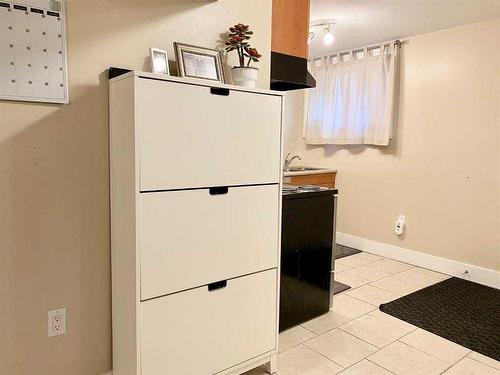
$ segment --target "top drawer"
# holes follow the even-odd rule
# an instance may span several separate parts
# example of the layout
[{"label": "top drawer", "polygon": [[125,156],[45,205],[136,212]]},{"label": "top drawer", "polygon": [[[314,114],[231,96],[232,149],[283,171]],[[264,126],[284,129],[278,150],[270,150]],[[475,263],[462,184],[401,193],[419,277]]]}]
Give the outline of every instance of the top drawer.
[{"label": "top drawer", "polygon": [[178,189],[200,187],[270,183],[278,183],[280,178],[281,97],[269,95],[235,91],[231,90],[227,96],[212,94],[209,87],[139,78],[137,82],[136,97],[136,120],[139,142],[140,191]]}]

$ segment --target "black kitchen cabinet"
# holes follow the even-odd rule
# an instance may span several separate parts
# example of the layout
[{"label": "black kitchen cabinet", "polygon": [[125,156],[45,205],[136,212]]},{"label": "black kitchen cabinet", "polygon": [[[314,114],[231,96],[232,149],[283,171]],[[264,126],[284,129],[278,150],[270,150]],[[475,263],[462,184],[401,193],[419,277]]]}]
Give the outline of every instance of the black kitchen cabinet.
[{"label": "black kitchen cabinet", "polygon": [[280,298],[280,332],[286,329],[328,312],[330,305],[330,291],[332,263],[332,251],[336,200],[334,198],[337,190],[327,190],[329,191],[287,194],[283,196],[282,215],[281,275]]}]

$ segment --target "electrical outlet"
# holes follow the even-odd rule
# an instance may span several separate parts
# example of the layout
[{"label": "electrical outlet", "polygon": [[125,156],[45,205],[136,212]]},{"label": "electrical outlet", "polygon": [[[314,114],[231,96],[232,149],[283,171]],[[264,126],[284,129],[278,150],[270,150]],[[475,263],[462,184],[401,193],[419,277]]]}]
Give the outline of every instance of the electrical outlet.
[{"label": "electrical outlet", "polygon": [[395,224],[394,231],[398,236],[400,236],[404,233],[406,224],[406,219],[404,215],[399,215],[397,220]]},{"label": "electrical outlet", "polygon": [[50,337],[65,334],[66,332],[66,308],[61,308],[63,309],[53,310],[48,312],[48,337]]}]

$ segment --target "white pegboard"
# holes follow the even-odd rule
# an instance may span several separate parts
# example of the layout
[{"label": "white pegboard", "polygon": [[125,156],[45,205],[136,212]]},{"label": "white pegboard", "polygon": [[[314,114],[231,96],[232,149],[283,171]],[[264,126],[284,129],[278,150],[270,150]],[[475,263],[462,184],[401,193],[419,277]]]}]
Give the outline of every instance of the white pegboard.
[{"label": "white pegboard", "polygon": [[67,69],[64,6],[63,1],[47,0],[20,0],[15,2],[0,0],[0,99],[58,103],[68,103]]}]

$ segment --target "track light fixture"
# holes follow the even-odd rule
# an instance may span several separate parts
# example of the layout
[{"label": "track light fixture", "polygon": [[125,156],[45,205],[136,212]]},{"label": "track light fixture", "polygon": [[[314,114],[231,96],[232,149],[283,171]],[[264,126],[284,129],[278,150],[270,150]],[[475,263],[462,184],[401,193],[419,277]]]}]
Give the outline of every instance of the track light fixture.
[{"label": "track light fixture", "polygon": [[308,38],[308,45],[315,38],[317,34],[314,30],[321,28],[323,32],[323,42],[325,45],[329,45],[333,43],[335,39],[335,37],[331,30],[335,24],[335,19],[324,19],[322,20],[318,20],[311,22],[310,26],[310,30]]}]

